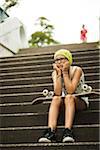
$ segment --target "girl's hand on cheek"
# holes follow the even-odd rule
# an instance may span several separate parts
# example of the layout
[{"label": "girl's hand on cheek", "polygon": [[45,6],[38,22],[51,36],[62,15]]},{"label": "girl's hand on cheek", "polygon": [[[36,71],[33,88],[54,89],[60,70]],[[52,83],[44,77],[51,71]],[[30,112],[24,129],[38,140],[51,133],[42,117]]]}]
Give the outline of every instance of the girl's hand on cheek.
[{"label": "girl's hand on cheek", "polygon": [[68,73],[69,68],[70,66],[68,61],[66,62],[64,62],[63,65],[62,69],[62,73]]},{"label": "girl's hand on cheek", "polygon": [[53,65],[53,69],[56,70],[57,74],[57,75],[61,75],[61,71],[60,67],[56,64],[54,63]]}]

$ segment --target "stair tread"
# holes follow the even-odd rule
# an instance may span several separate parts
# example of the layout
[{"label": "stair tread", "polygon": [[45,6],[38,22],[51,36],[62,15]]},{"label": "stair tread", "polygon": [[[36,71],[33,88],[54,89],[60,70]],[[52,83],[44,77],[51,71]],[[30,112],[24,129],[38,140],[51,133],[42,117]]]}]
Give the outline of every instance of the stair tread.
[{"label": "stair tread", "polygon": [[[40,70],[36,71],[38,70],[34,71],[26,71],[20,72],[16,72],[2,73],[1,71],[0,76],[8,75],[6,76],[11,75],[15,75],[24,74],[28,74],[33,73],[31,74],[38,73],[36,74],[40,73],[45,72],[43,73],[47,72],[51,72],[53,70],[49,69],[51,70]],[[93,66],[91,67],[83,67],[83,70],[88,69],[96,69],[96,67],[99,71],[100,67],[100,66]]]},{"label": "stair tread", "polygon": [[[14,80],[14,78],[8,79],[2,79],[4,80],[0,79],[0,82],[13,81],[19,81],[23,80],[21,81],[26,80],[34,80],[45,79],[49,79],[50,78],[51,79],[53,77],[49,76],[38,76],[40,77],[36,76],[38,77],[29,77],[21,78],[23,77],[17,78],[17,76]],[[87,76],[95,76],[93,75],[98,76],[100,75],[100,72],[96,73],[89,73],[85,74],[85,78]],[[51,73],[53,72],[51,71],[47,71]]]},{"label": "stair tread", "polygon": [[[31,63],[35,63],[48,62],[49,61],[50,62],[54,61],[53,60],[50,56],[46,58],[46,57],[43,56],[43,60],[40,59],[39,61],[35,56],[35,60],[33,56],[33,60],[26,60],[26,59],[22,61],[19,61],[19,60],[15,62],[4,62],[4,64],[1,60],[0,62],[0,66],[14,65],[21,64],[21,65],[24,64],[28,63],[26,64]],[[77,57],[73,56],[73,61],[78,60],[78,59],[82,61],[84,59],[88,59],[88,56],[83,56]],[[99,55],[95,55],[97,56],[90,56],[90,59],[94,59],[95,60],[99,59]],[[30,59],[32,59],[31,57]],[[53,55],[52,56],[53,58]],[[50,57],[50,58],[49,59],[49,57]]]},{"label": "stair tread", "polygon": [[[39,113],[33,112],[34,113],[30,112],[23,112],[25,113],[21,112],[23,113],[12,113],[8,114],[10,113],[5,114],[1,113],[3,114],[0,114],[0,117],[10,117],[15,116],[13,117],[26,116],[31,116],[36,115],[34,116],[41,115],[47,115],[49,113],[43,112]],[[100,110],[89,110],[87,111],[82,111],[81,114],[84,113],[93,113],[98,112],[96,113],[100,112]]]},{"label": "stair tread", "polygon": [[[47,66],[51,66],[53,65],[49,62],[51,61],[47,61],[51,64],[46,65],[48,64],[44,65],[41,65],[41,64],[33,66],[33,62],[32,60],[31,64],[32,62],[32,65],[22,66],[9,67],[9,65],[7,68],[3,66],[4,68],[1,67],[0,70],[6,70],[15,69],[24,68],[22,69],[26,68],[30,68],[31,67],[33,68],[36,67],[34,68],[44,66],[46,67]],[[100,62],[96,59],[97,60],[90,60],[83,62],[78,62],[77,61],[77,66],[78,64],[80,65],[83,64],[81,65],[86,64],[87,64],[87,65],[91,63],[94,63],[92,64]],[[76,63],[76,62],[74,63],[72,64],[75,65]],[[45,60],[44,63],[46,62]],[[26,64],[28,64],[27,62]],[[30,63],[30,62],[29,61],[29,63]],[[21,65],[22,65],[22,64],[21,63]],[[24,65],[24,64],[23,63],[23,65]]]},{"label": "stair tread", "polygon": [[[3,88],[1,85],[0,89],[4,89],[13,88],[19,88],[28,87],[26,88],[30,87],[34,87],[45,86],[49,85],[47,86],[52,86],[54,84],[52,83],[42,83],[38,84],[32,84],[26,85],[28,84],[22,85],[13,85],[9,86],[11,85],[7,86],[3,86]],[[87,81],[84,83],[99,83],[100,81],[100,80],[91,80],[93,81],[89,80],[91,81]]]},{"label": "stair tread", "polygon": [[[0,127],[0,131],[5,131],[10,130],[8,131],[21,130],[36,130],[34,129],[39,130],[37,129],[42,130],[49,128],[47,127],[49,126],[41,126],[37,125],[39,126],[34,126],[20,127]],[[99,124],[90,124],[92,125],[88,124],[90,125],[73,125],[73,128],[78,128],[76,129],[83,128],[96,128],[94,127],[99,128],[100,126]],[[57,126],[58,129],[64,129],[64,126]]]},{"label": "stair tread", "polygon": [[82,142],[68,143],[62,143],[58,142],[60,143],[28,143],[14,144],[0,144],[0,147],[19,147],[26,146],[24,147],[37,146],[59,146],[72,145],[95,145],[100,144],[100,142]]}]

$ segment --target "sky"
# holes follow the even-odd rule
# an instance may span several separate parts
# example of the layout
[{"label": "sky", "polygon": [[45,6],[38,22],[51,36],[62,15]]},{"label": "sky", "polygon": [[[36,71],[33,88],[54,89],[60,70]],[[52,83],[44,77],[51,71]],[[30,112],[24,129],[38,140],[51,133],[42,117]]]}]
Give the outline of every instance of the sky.
[{"label": "sky", "polygon": [[[24,24],[26,31],[27,38],[29,39],[31,34],[37,31],[37,27],[35,25],[37,19],[42,16],[46,17],[54,27],[55,28],[53,34],[53,36],[55,39],[63,44],[72,43],[80,43],[80,31],[83,24],[85,24],[86,27],[88,31],[87,38],[87,42],[94,42],[99,40],[100,33],[99,35],[100,30],[99,27],[100,27],[99,23],[100,11],[100,0],[21,0],[19,4],[19,5],[16,6],[12,8],[8,11],[8,13],[10,16],[11,17],[16,17]],[[0,5],[2,5],[4,1],[5,0],[0,0]]]}]

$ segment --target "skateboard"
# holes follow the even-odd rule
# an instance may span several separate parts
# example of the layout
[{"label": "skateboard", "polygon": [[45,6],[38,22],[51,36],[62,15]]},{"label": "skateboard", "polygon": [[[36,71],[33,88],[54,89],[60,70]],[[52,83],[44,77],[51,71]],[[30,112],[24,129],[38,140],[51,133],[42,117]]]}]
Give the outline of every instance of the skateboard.
[{"label": "skateboard", "polygon": [[[54,92],[52,91],[47,90],[49,89],[45,89],[42,91],[42,95],[44,95],[35,99],[33,99],[32,104],[33,105],[42,103],[46,101],[51,101],[54,95]],[[86,85],[88,84],[83,84],[82,87],[83,90],[79,93],[72,94],[75,96],[84,96],[89,95],[87,96],[91,95],[95,95],[93,94],[100,95],[100,90],[99,89],[97,90],[91,88],[93,87]],[[63,99],[65,96],[62,96]]]}]

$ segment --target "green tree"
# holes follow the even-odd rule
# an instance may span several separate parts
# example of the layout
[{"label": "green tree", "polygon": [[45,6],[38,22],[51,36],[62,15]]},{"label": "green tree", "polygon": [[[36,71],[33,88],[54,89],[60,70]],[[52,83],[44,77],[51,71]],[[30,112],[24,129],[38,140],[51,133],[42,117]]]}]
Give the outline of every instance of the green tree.
[{"label": "green tree", "polygon": [[4,4],[3,5],[4,10],[6,11],[12,7],[18,4],[20,0],[5,0]]},{"label": "green tree", "polygon": [[39,17],[36,24],[34,25],[39,25],[40,29],[40,31],[38,31],[34,32],[31,36],[31,40],[30,38],[29,43],[30,47],[41,47],[49,45],[58,44],[59,44],[59,42],[55,40],[54,39],[52,35],[53,34],[54,26],[50,24],[49,25],[49,20],[47,18],[43,17]]}]

